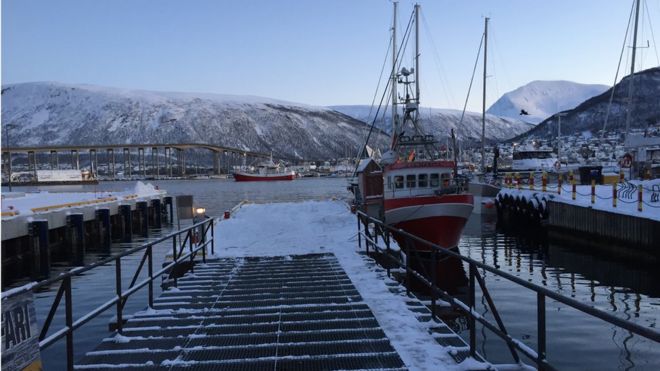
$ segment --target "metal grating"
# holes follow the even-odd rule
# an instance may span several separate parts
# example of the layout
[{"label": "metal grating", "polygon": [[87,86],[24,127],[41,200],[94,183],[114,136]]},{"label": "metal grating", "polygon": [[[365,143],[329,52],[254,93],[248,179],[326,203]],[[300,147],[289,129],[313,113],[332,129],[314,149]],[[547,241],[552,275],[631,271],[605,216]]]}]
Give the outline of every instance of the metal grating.
[{"label": "metal grating", "polygon": [[88,353],[77,365],[79,369],[115,369],[119,367],[136,369],[237,370],[288,370],[335,369],[350,370],[365,369],[404,370],[403,363],[365,303],[335,258],[331,253],[309,255],[210,261],[206,264],[196,266],[194,272],[179,279],[176,289],[166,291],[155,301],[153,310],[138,313],[126,323],[121,337],[105,339],[94,351]]}]

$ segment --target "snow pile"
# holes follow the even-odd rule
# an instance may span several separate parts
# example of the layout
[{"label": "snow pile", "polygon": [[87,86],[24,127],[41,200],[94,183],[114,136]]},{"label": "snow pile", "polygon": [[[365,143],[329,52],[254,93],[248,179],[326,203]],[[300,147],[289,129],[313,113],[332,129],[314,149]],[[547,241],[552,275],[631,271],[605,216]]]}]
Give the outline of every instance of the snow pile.
[{"label": "snow pile", "polygon": [[[590,98],[605,92],[609,87],[605,85],[595,85],[583,84],[567,81],[534,81],[505,94],[500,98],[486,111],[490,114],[516,119],[521,119],[536,124],[556,113],[573,108]],[[520,116],[521,110],[525,110],[530,115]]]},{"label": "snow pile", "polygon": [[[637,181],[617,185],[617,206],[613,207],[613,190],[612,185],[596,185],[595,202],[591,204],[591,185],[576,185],[576,200],[572,200],[571,185],[566,183],[562,185],[561,196],[557,192],[557,185],[548,185],[546,194],[542,192],[537,184],[536,190],[522,189],[501,189],[500,194],[504,195],[508,194],[514,197],[521,196],[530,201],[544,199],[616,213],[660,221],[660,178],[655,180]],[[643,198],[642,212],[638,211],[637,187],[643,186]]]},{"label": "snow pile", "polygon": [[441,369],[443,365],[453,369],[465,369],[470,367],[469,361],[456,365],[449,353],[451,349],[440,346],[428,332],[428,324],[420,323],[406,305],[406,295],[390,293],[385,283],[389,279],[381,277],[358,255],[356,237],[357,229],[355,216],[349,212],[345,203],[338,201],[307,201],[299,203],[250,204],[244,206],[228,220],[218,223],[216,231],[216,255],[223,257],[262,256],[279,256],[295,254],[320,253],[333,253],[373,313],[386,334],[406,365],[412,369],[425,370]]},{"label": "snow pile", "polygon": [[1,209],[3,213],[12,213],[16,215],[12,216],[3,216],[3,219],[19,216],[26,216],[36,214],[31,209],[40,208],[48,208],[48,211],[70,207],[92,205],[100,205],[110,202],[122,201],[126,198],[142,198],[156,196],[165,193],[154,186],[148,183],[137,182],[134,188],[118,192],[63,192],[59,193],[43,191],[39,192],[11,193],[6,198],[4,192],[0,202]]}]

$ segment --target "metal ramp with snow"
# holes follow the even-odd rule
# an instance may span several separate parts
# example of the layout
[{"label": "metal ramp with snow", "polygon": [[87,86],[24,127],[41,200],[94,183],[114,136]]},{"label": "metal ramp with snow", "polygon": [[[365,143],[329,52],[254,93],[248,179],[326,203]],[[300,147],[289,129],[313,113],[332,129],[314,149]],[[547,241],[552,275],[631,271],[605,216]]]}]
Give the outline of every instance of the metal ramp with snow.
[{"label": "metal ramp with snow", "polygon": [[195,267],[195,271],[179,279],[177,287],[166,291],[154,303],[154,308],[138,313],[124,324],[122,334],[105,340],[76,364],[76,369],[91,369],[95,370],[125,368],[137,369],[236,370],[260,370],[363,369],[404,370],[404,364],[369,309],[332,253],[307,255],[214,260]]}]

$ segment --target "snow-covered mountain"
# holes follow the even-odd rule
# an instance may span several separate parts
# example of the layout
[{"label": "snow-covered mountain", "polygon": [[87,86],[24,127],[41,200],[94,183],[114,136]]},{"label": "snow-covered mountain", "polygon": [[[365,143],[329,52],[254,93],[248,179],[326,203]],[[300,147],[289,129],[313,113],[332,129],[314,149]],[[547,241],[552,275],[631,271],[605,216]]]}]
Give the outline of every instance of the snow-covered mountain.
[{"label": "snow-covered mountain", "polygon": [[[565,115],[562,119],[562,126],[561,130],[563,135],[587,132],[596,133],[603,129],[606,115],[608,119],[606,129],[621,132],[625,130],[628,107],[628,99],[631,77],[627,76],[614,86],[614,96],[607,115],[612,88],[583,102],[573,109],[565,111]],[[660,126],[660,66],[635,73],[633,88],[633,105],[631,113],[630,127],[642,129]],[[557,135],[558,123],[553,117],[547,119],[520,137],[525,138],[532,136],[539,138],[549,138]]]},{"label": "snow-covered mountain", "polygon": [[[579,104],[588,99],[606,91],[609,87],[605,85],[595,85],[583,84],[567,81],[534,81],[503,95],[486,112],[500,117],[517,118],[534,124],[538,123],[558,112],[574,108]],[[530,115],[520,115],[521,110],[525,111]]]},{"label": "snow-covered mountain", "polygon": [[[85,85],[76,85],[48,82],[36,82],[2,86],[2,122],[13,124],[11,146],[72,144],[176,143],[206,143],[262,152],[273,152],[275,156],[304,159],[326,159],[344,157],[348,153],[355,153],[363,144],[369,128],[362,122],[330,109],[258,97],[187,93],[173,93],[127,90]],[[378,131],[372,134],[371,146],[386,147],[389,140],[384,133]]]},{"label": "snow-covered mountain", "polygon": [[[449,137],[451,129],[455,131],[457,139],[465,141],[480,141],[481,135],[481,113],[466,112],[463,123],[459,126],[462,111],[458,110],[429,108],[421,107],[420,113],[421,126],[426,133],[435,135],[436,139],[442,140]],[[487,140],[496,141],[506,140],[530,130],[533,126],[518,119],[505,118],[487,114],[485,134]],[[364,105],[347,105],[343,106],[329,106],[333,109],[371,125],[377,109]],[[383,111],[379,111],[379,118],[376,123],[376,127],[386,132],[391,132],[391,111],[388,107],[383,118]]]}]

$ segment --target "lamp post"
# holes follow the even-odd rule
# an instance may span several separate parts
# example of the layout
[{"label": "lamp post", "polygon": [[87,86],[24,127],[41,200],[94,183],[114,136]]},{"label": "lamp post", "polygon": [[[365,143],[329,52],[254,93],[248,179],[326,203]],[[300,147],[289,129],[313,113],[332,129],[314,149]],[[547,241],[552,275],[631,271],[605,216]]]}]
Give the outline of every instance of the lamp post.
[{"label": "lamp post", "polygon": [[[8,184],[9,192],[12,192],[11,174],[12,172],[12,156],[10,151],[8,149],[8,157],[9,155],[8,164]],[[14,128],[14,125],[9,123],[5,125],[6,147],[9,148],[10,146],[10,141],[9,130],[10,128]]]}]

